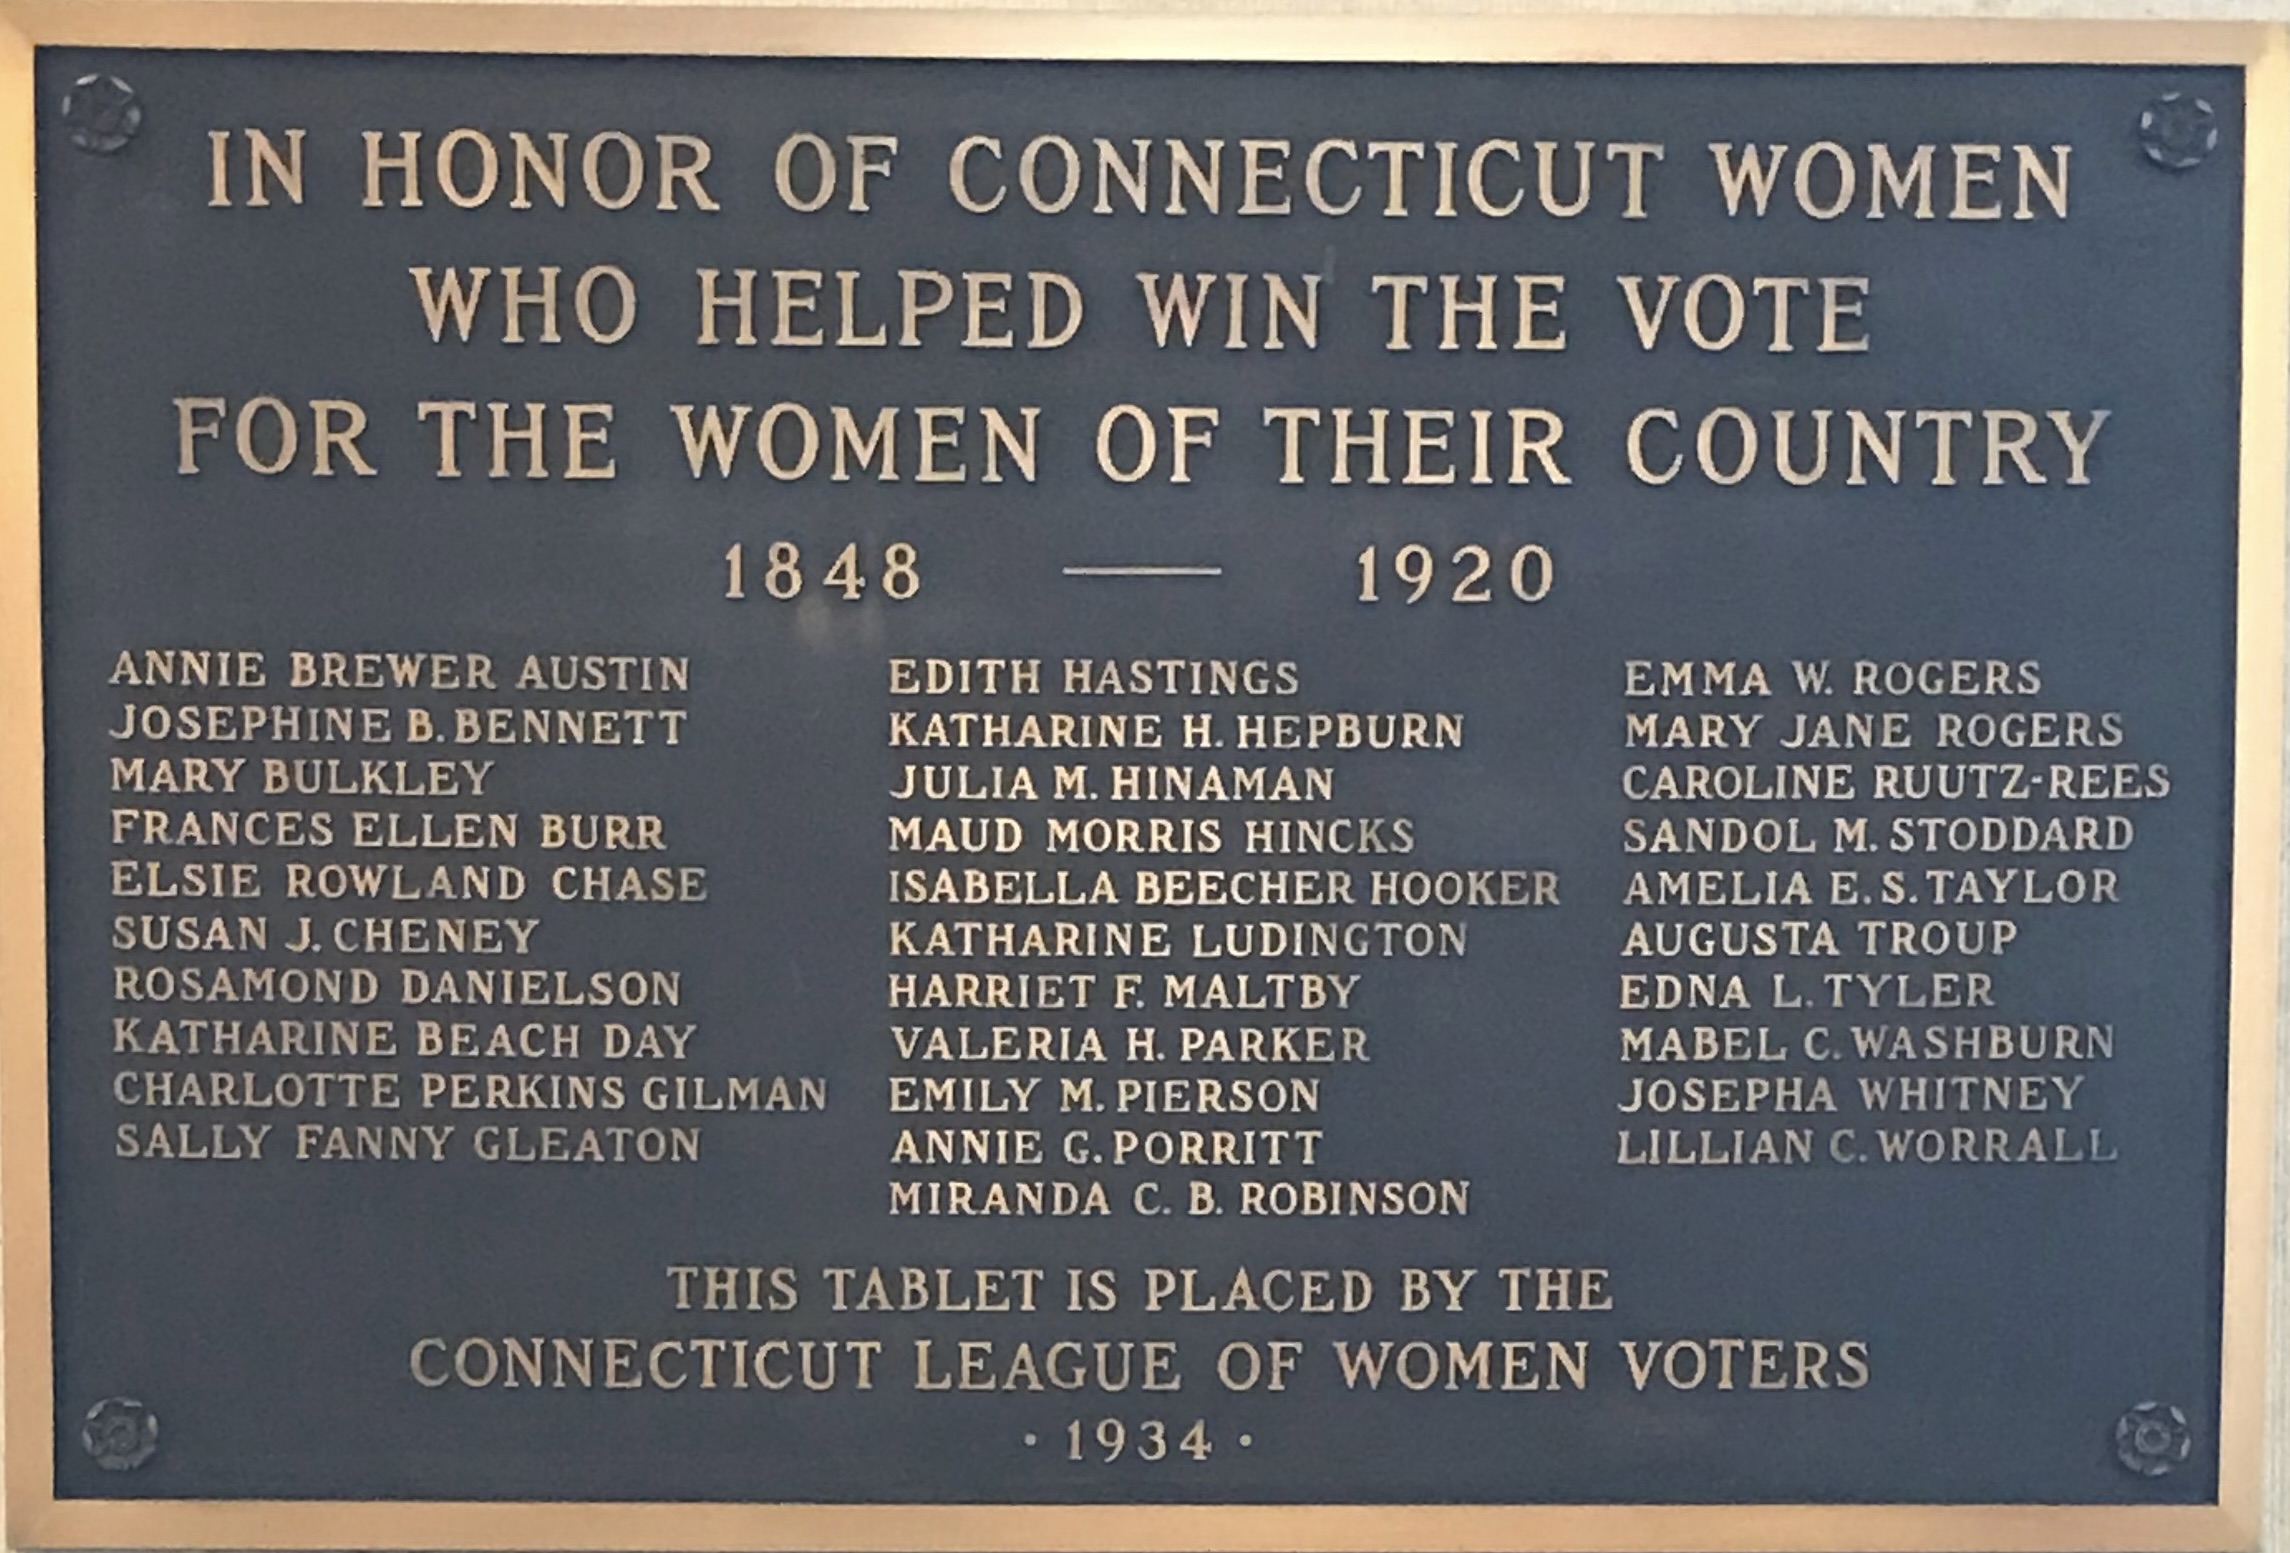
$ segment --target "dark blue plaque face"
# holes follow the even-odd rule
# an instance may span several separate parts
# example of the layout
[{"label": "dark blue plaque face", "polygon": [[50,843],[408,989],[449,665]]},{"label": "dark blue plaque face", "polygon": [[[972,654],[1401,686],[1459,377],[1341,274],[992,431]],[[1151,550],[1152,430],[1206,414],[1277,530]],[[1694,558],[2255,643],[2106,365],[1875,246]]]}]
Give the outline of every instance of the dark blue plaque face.
[{"label": "dark blue plaque face", "polygon": [[1421,66],[416,57],[47,49],[37,63],[56,1496],[66,1498],[1070,1504],[2207,1504],[2218,1498],[2236,615],[2243,76],[2234,68]]}]

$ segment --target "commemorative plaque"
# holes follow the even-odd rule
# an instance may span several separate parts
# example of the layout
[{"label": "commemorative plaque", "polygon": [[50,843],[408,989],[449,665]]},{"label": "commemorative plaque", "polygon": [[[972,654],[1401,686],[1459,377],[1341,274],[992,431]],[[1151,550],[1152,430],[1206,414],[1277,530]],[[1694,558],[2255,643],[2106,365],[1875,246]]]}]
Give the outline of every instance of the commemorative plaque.
[{"label": "commemorative plaque", "polygon": [[2282,41],[2269,29],[1133,22],[360,6],[242,9],[16,7],[9,194],[7,1276],[10,1538],[28,1546],[2245,1549],[2256,1542],[2280,739],[2285,128]]}]

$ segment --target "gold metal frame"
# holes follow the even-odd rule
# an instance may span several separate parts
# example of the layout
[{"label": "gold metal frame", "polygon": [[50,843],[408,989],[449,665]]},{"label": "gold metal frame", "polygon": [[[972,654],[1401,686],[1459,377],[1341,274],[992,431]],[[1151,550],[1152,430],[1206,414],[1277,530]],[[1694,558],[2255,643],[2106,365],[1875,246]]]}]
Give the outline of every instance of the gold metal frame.
[{"label": "gold metal frame", "polygon": [[[4,1227],[6,1545],[39,1548],[742,1550],[1219,1553],[1465,1553],[1509,1549],[1609,1553],[2244,1553],[2259,1546],[2265,1431],[2282,792],[2286,432],[2290,432],[2290,43],[2282,26],[1773,17],[1252,17],[769,8],[745,2],[537,4],[439,0],[0,0],[0,473],[0,1227]],[[1194,60],[2221,64],[2247,69],[2235,818],[2219,1503],[2208,1506],[1061,1506],[58,1500],[54,1494],[48,1157],[32,57],[43,44],[95,46]]]}]

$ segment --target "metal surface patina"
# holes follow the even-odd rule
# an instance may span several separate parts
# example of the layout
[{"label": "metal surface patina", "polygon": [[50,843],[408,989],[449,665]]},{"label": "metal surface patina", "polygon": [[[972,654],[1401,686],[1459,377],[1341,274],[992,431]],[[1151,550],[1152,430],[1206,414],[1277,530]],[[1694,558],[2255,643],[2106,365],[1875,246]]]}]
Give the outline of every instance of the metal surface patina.
[{"label": "metal surface patina", "polygon": [[4,1137],[10,1542],[59,1547],[2239,1550],[2256,1546],[2280,771],[2286,136],[2283,39],[2265,28],[1141,20],[179,4],[8,6],[6,433]]}]

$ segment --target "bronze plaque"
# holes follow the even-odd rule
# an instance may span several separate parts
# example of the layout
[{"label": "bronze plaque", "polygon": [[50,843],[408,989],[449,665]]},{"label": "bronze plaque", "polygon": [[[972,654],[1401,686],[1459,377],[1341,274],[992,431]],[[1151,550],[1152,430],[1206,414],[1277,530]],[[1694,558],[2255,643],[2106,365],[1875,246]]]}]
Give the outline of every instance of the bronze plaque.
[{"label": "bronze plaque", "polygon": [[1155,20],[602,9],[12,5],[7,617],[7,1277],[10,1536],[52,1547],[2245,1549],[2255,1544],[2280,772],[2285,265],[2283,37],[2263,28]]}]

